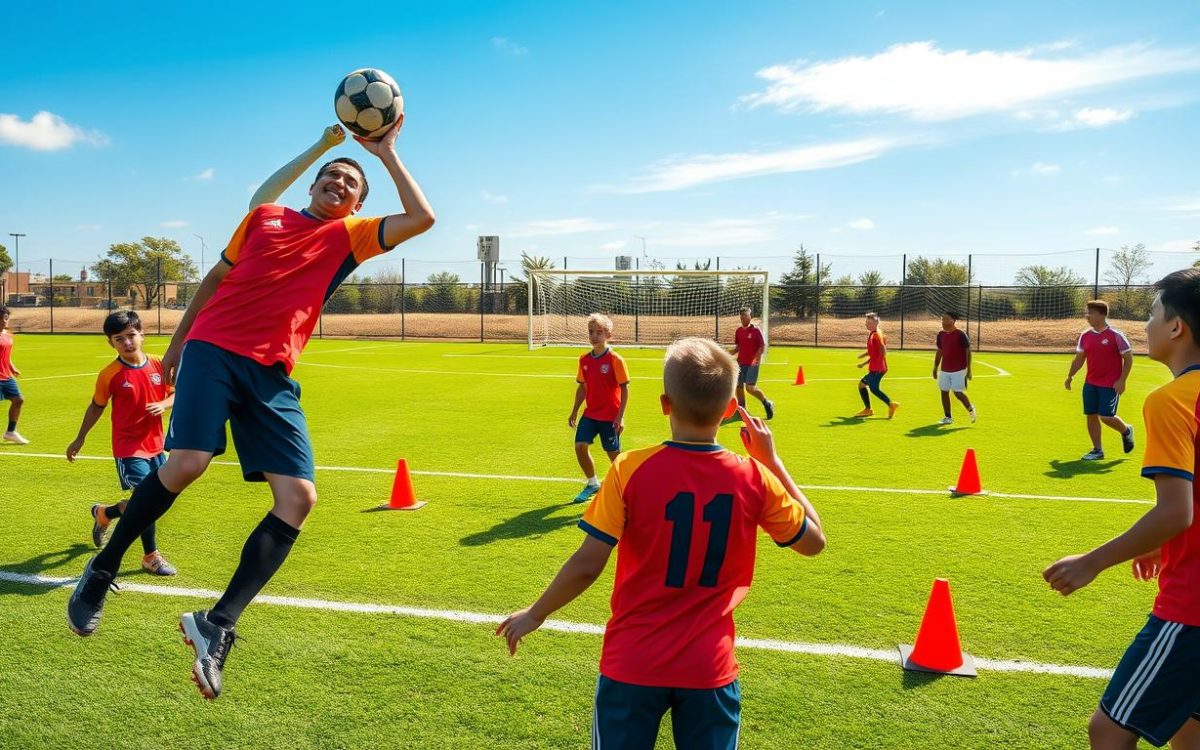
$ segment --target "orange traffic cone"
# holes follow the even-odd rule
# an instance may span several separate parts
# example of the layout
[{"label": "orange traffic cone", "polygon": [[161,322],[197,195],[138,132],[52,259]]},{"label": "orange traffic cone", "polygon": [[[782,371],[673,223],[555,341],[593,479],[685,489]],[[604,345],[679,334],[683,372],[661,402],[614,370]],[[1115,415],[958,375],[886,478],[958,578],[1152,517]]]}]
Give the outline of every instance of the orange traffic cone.
[{"label": "orange traffic cone", "polygon": [[391,510],[415,510],[425,506],[426,502],[416,500],[415,493],[406,460],[402,458],[398,460],[397,469],[392,489],[390,501],[384,508]]},{"label": "orange traffic cone", "polygon": [[915,646],[899,645],[901,664],[905,670],[974,677],[977,673],[973,658],[962,652],[951,599],[948,581],[939,577],[934,583],[917,636]]},{"label": "orange traffic cone", "polygon": [[954,496],[986,494],[981,485],[981,480],[974,449],[967,449],[956,485],[948,488]]},{"label": "orange traffic cone", "polygon": [[802,366],[799,366],[798,368],[794,385],[805,385],[805,380]]}]

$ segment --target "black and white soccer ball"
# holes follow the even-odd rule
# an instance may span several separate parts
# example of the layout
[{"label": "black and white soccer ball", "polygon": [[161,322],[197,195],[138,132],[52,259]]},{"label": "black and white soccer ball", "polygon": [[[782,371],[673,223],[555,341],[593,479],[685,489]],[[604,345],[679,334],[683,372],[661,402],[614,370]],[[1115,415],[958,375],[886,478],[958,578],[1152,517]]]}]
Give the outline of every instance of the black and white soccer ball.
[{"label": "black and white soccer ball", "polygon": [[403,100],[399,87],[389,75],[379,69],[363,68],[352,72],[344,77],[335,93],[335,110],[338,118],[350,131],[371,141],[380,138],[392,127],[403,112]]}]

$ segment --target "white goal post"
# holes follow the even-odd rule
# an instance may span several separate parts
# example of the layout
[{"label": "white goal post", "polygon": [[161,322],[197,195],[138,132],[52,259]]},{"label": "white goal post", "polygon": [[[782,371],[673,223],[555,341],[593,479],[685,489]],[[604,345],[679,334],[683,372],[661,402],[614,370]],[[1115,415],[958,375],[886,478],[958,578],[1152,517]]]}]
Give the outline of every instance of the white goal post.
[{"label": "white goal post", "polygon": [[710,271],[700,270],[647,270],[575,271],[555,269],[527,269],[528,314],[528,348],[548,346],[589,346],[586,319],[592,313],[602,313],[614,321],[613,343],[623,347],[663,347],[684,336],[705,336],[731,346],[741,310],[749,306],[753,318],[759,322],[765,339],[769,333],[770,273],[759,270]]}]

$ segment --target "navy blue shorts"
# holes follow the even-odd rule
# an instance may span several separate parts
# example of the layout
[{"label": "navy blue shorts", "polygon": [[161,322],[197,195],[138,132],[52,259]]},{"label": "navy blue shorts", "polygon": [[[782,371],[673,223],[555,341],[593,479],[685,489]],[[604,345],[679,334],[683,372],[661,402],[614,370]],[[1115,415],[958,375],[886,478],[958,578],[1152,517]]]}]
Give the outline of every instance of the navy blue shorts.
[{"label": "navy blue shorts", "polygon": [[1083,414],[1088,415],[1098,414],[1100,416],[1110,417],[1115,416],[1120,398],[1115,389],[1085,383],[1082,390],[1083,408]]},{"label": "navy blue shorts", "polygon": [[607,452],[620,452],[620,440],[611,421],[599,421],[585,416],[580,419],[577,425],[575,443],[583,443],[592,444],[596,436],[599,435],[603,449]]},{"label": "navy blue shorts", "polygon": [[759,365],[739,365],[739,373],[737,385],[756,385],[759,375]]},{"label": "navy blue shorts", "polygon": [[653,750],[663,715],[670,710],[675,747],[691,750],[736,750],[740,721],[740,686],[737,680],[723,687],[711,689],[690,689],[640,686],[619,682],[600,675],[596,692],[592,732],[592,748],[621,748],[625,750]]},{"label": "navy blue shorts", "polygon": [[282,362],[269,367],[206,342],[193,340],[185,344],[176,378],[176,395],[165,444],[168,450],[197,450],[219,455],[226,451],[225,425],[228,421],[244,477],[248,481],[264,481],[267,473],[314,480],[314,460],[305,417],[300,405],[301,386],[286,374]]},{"label": "navy blue shorts", "polygon": [[1200,628],[1166,621],[1151,615],[1146,625],[1135,638],[1118,665],[1100,703],[1100,708],[1112,721],[1156,746],[1162,747],[1192,718],[1200,720],[1200,636]]},{"label": "navy blue shorts", "polygon": [[166,461],[166,453],[161,453],[151,458],[132,457],[124,458],[115,458],[118,477],[122,490],[132,490],[151,474],[159,469]]},{"label": "navy blue shorts", "polygon": [[15,378],[9,378],[5,380],[0,380],[0,400],[21,398],[21,392]]}]

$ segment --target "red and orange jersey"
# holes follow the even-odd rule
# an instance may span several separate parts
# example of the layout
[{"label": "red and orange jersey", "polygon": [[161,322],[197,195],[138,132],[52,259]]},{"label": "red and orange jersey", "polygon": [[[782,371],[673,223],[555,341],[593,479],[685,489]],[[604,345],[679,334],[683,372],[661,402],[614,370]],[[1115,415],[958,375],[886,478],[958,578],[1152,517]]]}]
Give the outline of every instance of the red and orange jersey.
[{"label": "red and orange jersey", "polygon": [[163,417],[147,413],[146,406],[150,403],[165,400],[174,388],[169,385],[159,358],[147,357],[146,362],[139,366],[131,365],[118,358],[99,372],[92,401],[98,406],[105,407],[111,399],[113,406],[111,415],[112,429],[112,450],[114,458],[152,458],[164,452]]},{"label": "red and orange jersey", "polygon": [[[1146,446],[1141,475],[1151,478],[1163,474],[1184,478],[1192,483],[1193,519],[1200,519],[1200,497],[1195,480],[1200,456],[1200,365],[1193,365],[1172,381],[1151,393],[1144,402],[1143,413],[1146,431]],[[1190,527],[1164,544],[1161,549],[1161,566],[1159,576],[1159,593],[1152,613],[1161,619],[1195,627],[1200,625],[1200,521],[1194,520]]]},{"label": "red and orange jersey", "polygon": [[869,372],[887,372],[887,366],[885,349],[887,341],[886,336],[880,329],[870,333],[868,337],[867,347],[867,351],[869,355],[868,368]]},{"label": "red and orange jersey", "polygon": [[761,464],[713,444],[669,443],[629,452],[617,458],[579,525],[587,534],[617,547],[616,574],[611,602],[612,614],[605,631],[600,672],[611,679],[636,685],[704,689],[722,686],[736,678],[738,667],[734,654],[733,611],[747,595],[753,576],[758,528],[765,530],[780,546],[791,546],[803,535],[807,524],[802,505],[788,494],[779,480]]},{"label": "red and orange jersey", "polygon": [[14,343],[12,333],[6,330],[0,333],[0,380],[7,380],[13,378],[15,374],[12,365],[11,355]]},{"label": "red and orange jersey", "polygon": [[577,382],[585,385],[585,400],[586,404],[583,416],[603,422],[609,422],[615,419],[621,405],[621,386],[630,382],[624,359],[608,347],[603,354],[598,357],[590,351],[580,356],[576,376]]},{"label": "red and orange jersey", "polygon": [[254,209],[243,220],[221,257],[233,267],[196,318],[188,338],[201,340],[269,366],[281,361],[289,373],[312,334],[323,304],[345,278],[364,261],[390,249],[382,245],[383,218],[351,218],[323,221],[304,211],[299,212],[270,203]]}]

